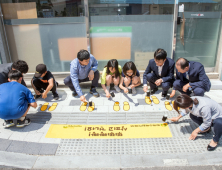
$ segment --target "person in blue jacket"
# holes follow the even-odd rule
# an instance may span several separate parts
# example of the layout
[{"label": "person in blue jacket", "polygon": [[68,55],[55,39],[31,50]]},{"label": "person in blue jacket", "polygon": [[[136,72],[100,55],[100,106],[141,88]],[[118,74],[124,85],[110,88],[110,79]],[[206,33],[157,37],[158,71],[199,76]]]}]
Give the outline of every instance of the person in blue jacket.
[{"label": "person in blue jacket", "polygon": [[184,58],[179,58],[176,62],[176,79],[173,84],[173,89],[171,93],[170,97],[173,97],[175,95],[175,91],[177,90],[181,92],[183,94],[191,95],[192,91],[194,96],[204,96],[204,94],[205,92],[210,90],[211,86],[211,83],[208,77],[205,72],[204,67],[201,63],[197,62],[189,61]]},{"label": "person in blue jacket", "polygon": [[158,86],[162,86],[162,96],[165,98],[170,87],[172,87],[174,80],[175,80],[174,75],[174,71],[175,63],[172,59],[168,58],[167,59],[167,54],[165,50],[160,48],[159,48],[155,51],[154,55],[154,59],[151,59],[143,75],[143,88],[144,92],[147,92],[148,89],[147,84],[148,81],[151,88],[151,94],[153,94],[158,90]]},{"label": "person in blue jacket", "polygon": [[17,119],[17,122],[16,127],[23,127],[28,125],[32,122],[31,121],[28,117],[27,119],[26,116],[28,112],[30,107],[34,107],[35,108],[37,107],[37,103],[35,101],[34,97],[31,92],[28,88],[21,84],[23,77],[22,73],[20,71],[16,70],[10,70],[8,74],[8,80],[9,82],[4,83],[0,85],[0,118],[5,120],[4,121],[3,126],[7,128],[15,125],[13,121],[13,119]]},{"label": "person in blue jacket", "polygon": [[70,65],[70,75],[64,79],[64,84],[68,86],[73,93],[71,94],[74,96],[80,96],[80,100],[83,102],[87,102],[85,96],[84,96],[80,87],[79,83],[88,81],[92,81],[92,84],[90,89],[90,93],[94,95],[92,96],[99,97],[99,93],[96,91],[96,87],[98,87],[98,83],[100,75],[99,71],[97,70],[98,66],[98,62],[92,54],[91,54],[86,50],[80,50],[77,55],[77,58],[72,61]]}]

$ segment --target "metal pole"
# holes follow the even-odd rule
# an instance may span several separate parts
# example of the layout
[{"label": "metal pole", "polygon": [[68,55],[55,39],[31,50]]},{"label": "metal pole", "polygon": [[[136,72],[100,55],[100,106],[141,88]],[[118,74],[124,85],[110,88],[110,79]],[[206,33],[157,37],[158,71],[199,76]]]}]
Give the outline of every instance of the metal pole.
[{"label": "metal pole", "polygon": [[171,58],[174,59],[174,56],[176,48],[176,43],[177,29],[177,24],[178,10],[178,0],[175,0],[174,9],[174,14],[173,25],[174,23],[173,28],[173,38],[172,49],[172,53]]},{"label": "metal pole", "polygon": [[88,45],[88,49],[90,52],[90,37],[89,22],[89,9],[88,0],[84,0],[84,4],[85,18],[86,29],[87,41],[89,43]]}]

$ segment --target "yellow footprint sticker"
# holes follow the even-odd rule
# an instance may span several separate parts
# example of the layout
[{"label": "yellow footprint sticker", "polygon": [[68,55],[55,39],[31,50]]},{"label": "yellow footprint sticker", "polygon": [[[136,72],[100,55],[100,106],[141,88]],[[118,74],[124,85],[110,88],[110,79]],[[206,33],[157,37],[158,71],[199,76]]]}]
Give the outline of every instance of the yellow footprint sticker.
[{"label": "yellow footprint sticker", "polygon": [[90,106],[88,107],[88,111],[91,112],[95,109],[95,105],[92,101],[92,106]]},{"label": "yellow footprint sticker", "polygon": [[49,103],[45,103],[41,106],[40,110],[43,111],[47,110]]},{"label": "yellow footprint sticker", "polygon": [[114,111],[119,111],[120,109],[119,102],[115,102],[113,108]]},{"label": "yellow footprint sticker", "polygon": [[156,96],[152,96],[153,102],[155,104],[159,104],[160,103],[157,97]]},{"label": "yellow footprint sticker", "polygon": [[123,104],[124,104],[123,109],[124,111],[128,111],[130,108],[129,103],[125,101]]},{"label": "yellow footprint sticker", "polygon": [[59,103],[53,103],[51,107],[50,106],[48,110],[50,111],[54,111],[56,108],[58,104]]},{"label": "yellow footprint sticker", "polygon": [[85,111],[87,107],[87,102],[83,102],[81,106],[80,107],[80,111]]},{"label": "yellow footprint sticker", "polygon": [[167,110],[172,111],[172,106],[171,106],[169,101],[165,101],[165,106]]},{"label": "yellow footprint sticker", "polygon": [[145,102],[150,105],[152,102],[150,98],[151,97],[146,96],[145,98]]}]

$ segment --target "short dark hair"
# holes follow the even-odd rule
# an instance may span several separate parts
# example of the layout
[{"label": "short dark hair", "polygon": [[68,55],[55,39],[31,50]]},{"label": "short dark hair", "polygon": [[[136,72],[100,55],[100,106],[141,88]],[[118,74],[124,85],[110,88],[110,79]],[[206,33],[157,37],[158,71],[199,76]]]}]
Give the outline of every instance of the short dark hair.
[{"label": "short dark hair", "polygon": [[132,61],[129,61],[128,63],[127,61],[123,67],[123,72],[126,76],[127,74],[125,73],[129,70],[133,70],[133,75],[136,75],[137,69],[135,65]]},{"label": "short dark hair", "polygon": [[22,73],[18,70],[11,70],[10,72],[9,70],[8,77],[11,81],[12,80],[17,80],[15,81],[19,80],[19,78],[23,77]]},{"label": "short dark hair", "polygon": [[86,50],[80,50],[77,55],[77,57],[80,61],[87,60],[90,58],[90,55],[88,51]]},{"label": "short dark hair", "polygon": [[186,94],[182,94],[182,95],[177,96],[176,100],[175,98],[174,104],[173,106],[175,110],[179,113],[178,107],[184,109],[190,107],[191,103],[192,104],[196,105],[200,103],[199,102],[196,98],[194,100],[187,95]]},{"label": "short dark hair", "polygon": [[110,59],[105,67],[107,67],[107,71],[106,72],[108,76],[110,73],[109,67],[115,68],[115,77],[116,79],[119,75],[120,76],[121,73],[119,73],[118,65],[118,61],[115,59],[111,59],[111,61]]},{"label": "short dark hair", "polygon": [[22,60],[19,60],[17,61],[12,64],[12,68],[16,70],[18,70],[22,73],[24,73],[24,74],[28,72],[29,68],[26,62]]},{"label": "short dark hair", "polygon": [[189,65],[189,61],[187,59],[183,58],[179,58],[178,60],[177,58],[176,65],[179,65],[183,71],[186,67],[190,66]]},{"label": "short dark hair", "polygon": [[16,61],[12,64],[12,68],[16,70],[18,70],[23,74],[27,73],[28,72],[29,68],[28,64],[24,61],[23,60],[19,60],[17,61]]},{"label": "short dark hair", "polygon": [[157,60],[165,60],[167,56],[167,52],[163,49],[159,48],[155,51],[154,56],[154,58]]}]

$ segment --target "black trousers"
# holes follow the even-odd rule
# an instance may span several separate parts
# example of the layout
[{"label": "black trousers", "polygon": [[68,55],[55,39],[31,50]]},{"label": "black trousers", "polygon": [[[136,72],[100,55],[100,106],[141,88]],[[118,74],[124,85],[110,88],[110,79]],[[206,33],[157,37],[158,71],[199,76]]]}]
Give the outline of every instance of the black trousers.
[{"label": "black trousers", "polygon": [[[147,79],[148,83],[149,82],[151,89],[157,88],[156,83],[155,85],[155,81],[161,78],[162,77],[157,77],[154,73],[150,73],[146,75]],[[172,87],[173,83],[172,83],[173,81],[174,80],[167,82],[161,82],[163,83],[159,86],[162,86],[163,92],[163,94],[167,94],[168,90]]]},{"label": "black trousers", "polygon": [[[219,142],[220,138],[222,135],[222,118],[218,118],[214,120],[213,121],[212,125],[214,128],[215,135],[213,137],[214,142]],[[190,118],[196,123],[199,125],[201,125],[203,123],[203,119],[202,117],[198,117],[192,114],[190,114]]]},{"label": "black trousers", "polygon": [[[64,79],[64,84],[69,87],[71,91],[75,91],[75,89],[72,82],[71,77],[70,75],[68,76]],[[98,71],[94,72],[94,79],[92,81],[92,85],[90,86],[98,87],[98,83],[100,75],[99,71],[97,70]],[[84,79],[80,79],[78,80],[80,84],[82,82],[90,81],[88,77]]]},{"label": "black trousers", "polygon": [[[44,90],[46,90],[49,84],[50,83],[44,83],[39,79],[33,79],[33,81],[32,82],[36,89],[37,90],[41,93],[43,93]],[[53,88],[49,91],[52,91],[53,94],[56,93],[56,89],[57,85],[55,84],[57,84],[53,78]]]}]

